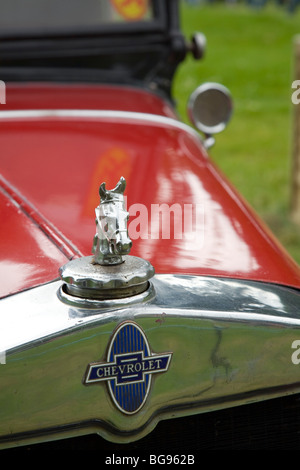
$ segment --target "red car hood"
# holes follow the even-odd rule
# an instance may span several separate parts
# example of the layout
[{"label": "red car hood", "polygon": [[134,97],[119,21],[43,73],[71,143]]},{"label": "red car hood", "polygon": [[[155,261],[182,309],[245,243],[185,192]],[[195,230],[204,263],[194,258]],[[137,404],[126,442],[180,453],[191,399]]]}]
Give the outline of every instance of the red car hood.
[{"label": "red car hood", "polygon": [[197,136],[192,130],[176,121],[171,108],[157,97],[142,91],[95,87],[52,88],[42,87],[8,87],[7,104],[0,109],[1,187],[1,206],[2,216],[0,254],[3,261],[0,265],[2,283],[0,292],[2,296],[52,280],[58,275],[58,268],[73,256],[90,255],[95,228],[95,208],[99,203],[98,189],[101,182],[105,181],[109,189],[115,186],[121,176],[127,179],[127,207],[130,213],[129,234],[133,241],[132,255],[141,256],[152,263],[157,273],[171,273],[205,275],[263,281],[300,287],[300,269],[280,246],[219,172],[208,158]]}]

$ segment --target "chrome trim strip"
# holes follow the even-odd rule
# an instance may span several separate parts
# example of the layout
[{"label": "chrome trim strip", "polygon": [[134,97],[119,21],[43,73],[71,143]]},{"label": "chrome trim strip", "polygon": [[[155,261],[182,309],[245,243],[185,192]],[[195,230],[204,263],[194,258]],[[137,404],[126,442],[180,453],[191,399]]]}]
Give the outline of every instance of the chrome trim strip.
[{"label": "chrome trim strip", "polygon": [[149,290],[144,296],[140,296],[138,305],[131,297],[123,299],[121,303],[110,301],[85,303],[79,297],[77,302],[71,302],[69,297],[65,295],[61,299],[63,283],[59,280],[1,299],[0,351],[32,346],[32,341],[39,341],[43,338],[59,334],[70,329],[91,321],[124,320],[128,313],[131,319],[131,313],[138,309],[145,315],[160,315],[162,309],[177,317],[188,318],[205,318],[231,322],[232,321],[254,323],[275,324],[282,327],[300,328],[300,292],[295,290],[275,285],[256,282],[183,275],[156,274],[151,281]]},{"label": "chrome trim strip", "polygon": [[[0,427],[0,448],[11,447],[18,438],[18,445],[30,435],[33,442],[47,439],[47,433],[53,437],[53,433],[68,429],[67,435],[71,436],[76,428],[79,434],[95,432],[112,441],[127,442],[138,439],[150,432],[159,420],[223,408],[252,401],[256,401],[286,394],[300,392],[299,366],[292,362],[293,342],[298,340],[300,349],[300,292],[294,289],[263,283],[205,277],[161,274],[153,277],[154,296],[149,301],[124,306],[106,305],[97,309],[81,308],[61,302],[57,295],[61,282],[57,281],[1,300],[0,350],[6,351],[6,363],[0,365],[1,382],[0,403],[1,414]],[[82,382],[88,363],[105,359],[111,335],[119,324],[127,320],[137,322],[143,329],[154,352],[173,351],[172,362],[168,372],[154,377],[151,392],[142,412],[129,420],[114,407],[105,386],[85,387]]]},{"label": "chrome trim strip", "polygon": [[130,121],[140,123],[140,122],[156,125],[169,126],[189,133],[194,137],[201,141],[200,136],[197,131],[188,125],[181,122],[173,118],[165,116],[147,113],[109,110],[84,110],[55,109],[31,109],[29,110],[16,110],[0,111],[0,120],[36,119],[53,118],[70,118],[74,119],[78,118],[85,119],[98,119],[117,120],[126,122]]}]

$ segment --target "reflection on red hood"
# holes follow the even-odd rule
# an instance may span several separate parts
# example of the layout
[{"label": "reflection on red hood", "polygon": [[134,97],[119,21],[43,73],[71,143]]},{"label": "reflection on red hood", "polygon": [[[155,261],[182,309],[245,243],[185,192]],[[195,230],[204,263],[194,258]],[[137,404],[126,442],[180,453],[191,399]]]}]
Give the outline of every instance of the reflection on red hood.
[{"label": "reflection on red hood", "polygon": [[[300,287],[300,274],[298,266],[292,261],[260,223],[207,157],[200,142],[194,133],[166,119],[156,119],[157,115],[171,115],[171,108],[166,107],[158,98],[143,92],[130,92],[132,103],[122,106],[122,96],[128,97],[125,90],[110,90],[113,103],[109,104],[109,94],[106,88],[105,108],[113,111],[116,100],[128,114],[112,113],[98,115],[58,113],[32,114],[30,118],[18,115],[5,119],[2,112],[0,132],[1,166],[5,186],[12,199],[23,200],[27,213],[31,213],[36,228],[39,224],[44,236],[39,239],[38,250],[29,244],[26,237],[19,236],[17,254],[14,258],[14,291],[32,285],[54,279],[53,270],[41,270],[40,278],[24,281],[24,275],[16,281],[15,265],[27,263],[28,258],[42,261],[40,249],[48,256],[56,272],[67,256],[90,255],[95,228],[95,208],[99,203],[99,184],[104,181],[109,189],[114,187],[122,175],[127,179],[127,206],[130,212],[129,233],[133,240],[132,254],[148,259],[153,265],[157,273],[174,273],[216,276],[264,281]],[[5,260],[2,277],[7,276],[11,253],[7,244],[8,233],[1,227],[0,257]],[[99,93],[94,89],[95,100],[100,108],[103,89],[99,88]],[[82,110],[84,90],[80,89],[78,100]],[[56,252],[49,248],[49,239],[53,240]],[[63,101],[59,105],[60,109],[70,109]],[[19,230],[23,227],[23,218],[18,224]],[[43,103],[50,110],[50,101]],[[7,208],[2,217],[9,217]],[[12,108],[17,109],[15,100]],[[52,100],[52,106],[59,104]],[[71,97],[65,96],[68,103]],[[137,100],[138,108],[133,105]]]}]

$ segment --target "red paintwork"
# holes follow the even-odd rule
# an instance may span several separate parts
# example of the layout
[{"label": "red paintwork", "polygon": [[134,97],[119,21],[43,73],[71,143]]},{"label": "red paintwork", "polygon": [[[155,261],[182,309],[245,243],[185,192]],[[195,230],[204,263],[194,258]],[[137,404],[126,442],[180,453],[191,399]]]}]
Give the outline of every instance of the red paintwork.
[{"label": "red paintwork", "polygon": [[139,112],[163,115],[176,118],[176,114],[171,106],[165,101],[154,94],[130,87],[104,86],[91,85],[87,86],[71,84],[61,85],[33,84],[29,83],[21,86],[18,84],[8,83],[6,87],[6,105],[0,107],[0,111],[4,110],[45,109],[63,109],[118,110],[134,112]]},{"label": "red paintwork", "polygon": [[[47,232],[47,220],[53,224],[47,234],[59,246],[59,231],[84,255],[91,254],[92,241],[95,232],[94,209],[99,203],[98,189],[101,182],[106,181],[108,189],[114,187],[120,176],[125,176],[127,184],[128,207],[131,213],[129,228],[131,236],[139,220],[134,209],[148,210],[149,217],[148,232],[143,233],[143,237],[133,241],[131,254],[147,258],[154,266],[157,273],[180,273],[229,277],[263,281],[300,287],[300,272],[298,267],[260,223],[207,157],[198,139],[191,134],[168,125],[115,120],[52,117],[40,119],[1,121],[0,132],[1,166],[4,178],[20,192],[26,200],[27,207],[33,204],[35,221],[42,220],[44,233]],[[151,218],[151,204],[185,205],[189,204],[195,209],[197,203],[203,211],[204,218],[201,222],[199,239],[191,242],[184,239],[175,239],[172,232],[170,240],[162,238],[162,232],[156,240],[149,235],[151,224],[157,224],[157,219]],[[0,258],[22,263],[31,256],[33,265],[40,255],[35,254],[22,236],[18,236],[18,250],[14,252],[13,246],[7,247],[8,234],[1,227]],[[148,109],[164,109],[164,104],[157,105],[157,98],[139,91],[138,96],[140,100],[136,106],[146,111],[146,101],[153,99],[153,105]],[[65,252],[70,257],[79,255],[66,240],[61,240]],[[114,103],[117,92],[115,88],[109,95],[107,87],[105,101],[108,110],[110,95]],[[55,275],[51,270],[39,280],[45,283]],[[20,228],[20,224],[10,230],[10,234]],[[48,239],[44,250],[50,249]],[[62,259],[56,259],[58,269]],[[22,288],[22,277],[17,290]],[[50,105],[50,87],[47,93]],[[59,107],[66,109],[64,101]],[[134,102],[134,91],[130,93]],[[99,87],[99,97],[103,93]]]},{"label": "red paintwork", "polygon": [[1,234],[1,250],[0,271],[1,275],[0,290],[0,297],[11,294],[22,289],[26,289],[57,277],[57,266],[62,263],[65,263],[68,259],[58,247],[54,245],[43,230],[35,222],[24,209],[24,207],[18,205],[7,192],[0,188]]}]

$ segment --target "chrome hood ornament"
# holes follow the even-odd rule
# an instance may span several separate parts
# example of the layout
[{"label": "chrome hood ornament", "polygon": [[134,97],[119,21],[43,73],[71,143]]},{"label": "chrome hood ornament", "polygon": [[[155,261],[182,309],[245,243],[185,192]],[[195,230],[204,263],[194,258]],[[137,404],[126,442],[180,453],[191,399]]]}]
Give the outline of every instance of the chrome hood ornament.
[{"label": "chrome hood ornament", "polygon": [[63,302],[85,308],[107,306],[107,301],[113,301],[115,306],[121,303],[116,300],[122,298],[122,305],[144,300],[153,296],[153,291],[149,280],[154,274],[154,268],[149,262],[141,258],[129,255],[132,243],[128,235],[127,224],[129,214],[125,208],[124,192],[126,187],[126,180],[122,176],[115,188],[108,191],[104,182],[99,187],[100,205],[95,209],[96,217],[96,233],[93,240],[92,251],[93,255],[75,259],[60,268],[60,276],[64,283],[59,292],[59,297]]},{"label": "chrome hood ornament", "polygon": [[96,214],[96,222],[97,232],[94,238],[93,250],[94,256],[94,263],[102,265],[115,265],[124,262],[122,255],[127,255],[132,247],[132,243],[128,235],[127,224],[129,213],[125,210],[124,193],[126,186],[126,180],[122,177],[113,190],[106,190],[105,183],[100,184],[99,194],[101,201],[99,205],[95,210]]}]

